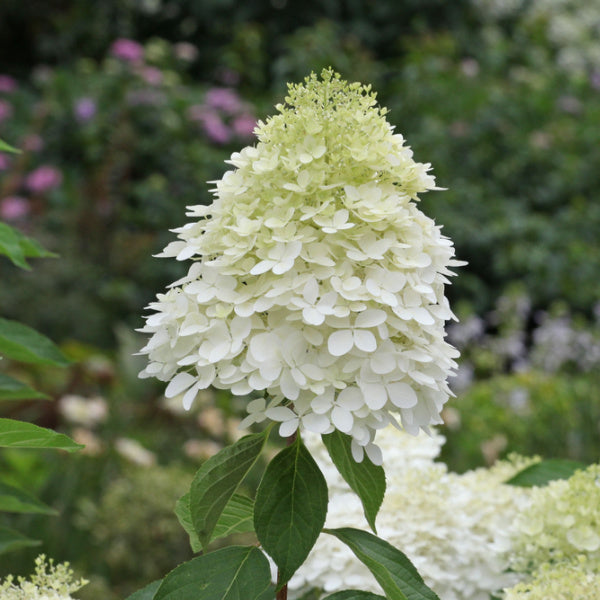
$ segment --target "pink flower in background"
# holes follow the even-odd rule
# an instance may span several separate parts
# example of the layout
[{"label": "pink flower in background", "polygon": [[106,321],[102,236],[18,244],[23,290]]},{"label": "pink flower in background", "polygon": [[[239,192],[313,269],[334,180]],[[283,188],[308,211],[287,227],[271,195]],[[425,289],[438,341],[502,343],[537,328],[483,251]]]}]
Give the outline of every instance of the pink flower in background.
[{"label": "pink flower in background", "polygon": [[235,91],[229,88],[213,88],[206,93],[205,102],[209,107],[223,111],[230,114],[237,114],[242,108],[242,103],[239,97]]},{"label": "pink flower in background", "polygon": [[62,181],[62,175],[61,171],[51,166],[44,165],[34,170],[27,176],[26,183],[27,188],[34,193],[44,193],[59,186]]},{"label": "pink flower in background", "polygon": [[232,128],[236,135],[243,138],[247,138],[252,136],[256,125],[256,118],[252,115],[248,113],[243,113],[233,119]]},{"label": "pink flower in background", "polygon": [[0,200],[0,216],[3,220],[10,221],[15,221],[27,216],[30,210],[30,205],[28,200],[22,197],[16,196],[10,196]]},{"label": "pink flower in background", "polygon": [[77,121],[82,122],[87,122],[91,120],[96,115],[97,109],[96,102],[92,98],[84,97],[77,100],[74,106],[74,113]]},{"label": "pink flower in background", "polygon": [[211,112],[207,112],[201,120],[203,128],[208,137],[214,142],[221,144],[227,143],[231,138],[231,130],[227,127],[218,114]]},{"label": "pink flower in background", "polygon": [[164,79],[163,74],[161,70],[155,67],[151,66],[145,66],[139,73],[143,80],[150,85],[155,86],[160,85]]},{"label": "pink flower in background", "polygon": [[8,155],[3,153],[0,153],[0,171],[7,170],[10,166],[11,161]]},{"label": "pink flower in background", "polygon": [[11,117],[13,113],[13,108],[11,103],[7,101],[0,99],[0,123]]},{"label": "pink flower in background", "polygon": [[21,144],[22,149],[29,152],[38,152],[43,149],[44,145],[44,141],[39,135],[35,134],[31,134],[26,136],[23,140]]},{"label": "pink flower in background", "polygon": [[126,62],[139,62],[143,59],[144,53],[144,47],[136,41],[124,38],[121,38],[114,41],[110,49],[111,54],[117,58]]},{"label": "pink flower in background", "polygon": [[7,75],[0,74],[0,92],[6,93],[10,93],[14,92],[17,88],[17,83],[15,79]]}]

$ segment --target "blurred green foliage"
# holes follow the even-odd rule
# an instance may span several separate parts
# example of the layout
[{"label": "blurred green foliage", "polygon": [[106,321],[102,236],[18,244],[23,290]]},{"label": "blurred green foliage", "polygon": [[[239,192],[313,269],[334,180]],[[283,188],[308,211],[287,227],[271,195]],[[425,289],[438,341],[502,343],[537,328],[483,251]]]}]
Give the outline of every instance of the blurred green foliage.
[{"label": "blurred green foliage", "polygon": [[568,458],[589,464],[598,460],[599,451],[600,401],[600,378],[597,372],[577,376],[528,371],[509,375],[499,375],[476,383],[448,405],[445,416],[446,424],[440,431],[447,439],[440,458],[453,470],[463,472],[475,466],[489,465],[513,452],[528,456],[539,455],[545,458]]}]

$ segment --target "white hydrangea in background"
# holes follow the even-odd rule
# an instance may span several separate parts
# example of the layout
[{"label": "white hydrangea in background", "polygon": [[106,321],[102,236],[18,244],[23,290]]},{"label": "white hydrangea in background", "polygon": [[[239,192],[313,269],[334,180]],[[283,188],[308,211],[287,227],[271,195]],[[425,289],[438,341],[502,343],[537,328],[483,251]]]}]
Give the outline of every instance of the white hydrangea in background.
[{"label": "white hydrangea in background", "polygon": [[0,581],[0,600],[73,600],[71,595],[89,582],[82,580],[74,580],[74,575],[67,562],[55,566],[52,559],[47,560],[43,554],[35,559],[35,573],[31,576],[29,581],[19,576],[15,582],[14,576],[8,575],[4,582]]},{"label": "white hydrangea in background", "polygon": [[531,505],[517,516],[512,529],[512,550],[510,554],[510,563],[512,568],[518,571],[531,571],[545,563],[555,564],[563,562],[576,562],[581,555],[585,555],[589,568],[594,568],[596,572],[600,572],[600,464],[594,464],[584,470],[578,471],[568,480],[554,480],[544,487],[533,488],[531,496]]},{"label": "white hydrangea in background", "polygon": [[591,570],[585,556],[580,556],[576,561],[557,564],[545,564],[536,572],[530,581],[522,582],[511,588],[504,591],[503,600],[598,600],[600,587],[600,574],[597,569]]},{"label": "white hydrangea in background", "polygon": [[[510,542],[507,525],[528,502],[529,490],[501,483],[537,460],[520,458],[500,462],[490,469],[478,469],[461,475],[448,472],[445,464],[434,462],[444,442],[443,436],[413,438],[390,427],[379,434],[378,440],[383,450],[388,485],[384,501],[377,518],[378,535],[406,554],[429,586],[444,600],[489,600],[492,593],[513,585],[521,579],[522,575],[506,572],[508,561],[505,553]],[[381,594],[381,589],[366,567],[335,537],[322,533],[308,558],[289,583],[292,597],[298,598],[311,587],[330,592],[349,588],[361,589]],[[369,529],[359,500],[340,477],[317,436],[305,436],[305,441],[318,462],[328,481],[330,496],[326,527],[354,526]]]},{"label": "white hydrangea in background", "polygon": [[148,355],[148,364],[140,375],[168,382],[166,397],[182,396],[183,406],[190,407],[199,391],[211,385],[242,396],[258,392],[265,396],[251,401],[242,427],[268,419],[280,422],[279,434],[288,437],[298,428],[324,434],[337,429],[352,436],[354,458],[361,461],[365,450],[375,463],[382,460],[374,441],[375,432],[398,420],[411,434],[440,422],[440,411],[451,393],[445,380],[456,366],[457,351],[445,341],[444,322],[453,317],[444,294],[451,266],[458,266],[451,241],[442,235],[439,227],[417,208],[418,194],[436,188],[429,164],[415,162],[401,134],[395,134],[369,87],[344,82],[329,69],[318,78],[313,74],[301,85],[290,85],[286,104],[275,107],[280,113],[257,126],[258,144],[231,155],[231,169],[216,184],[213,205],[188,207],[192,222],[177,230],[179,240],[170,243],[160,256],[193,261],[187,275],[158,297],[142,331],[152,335],[142,352]]}]

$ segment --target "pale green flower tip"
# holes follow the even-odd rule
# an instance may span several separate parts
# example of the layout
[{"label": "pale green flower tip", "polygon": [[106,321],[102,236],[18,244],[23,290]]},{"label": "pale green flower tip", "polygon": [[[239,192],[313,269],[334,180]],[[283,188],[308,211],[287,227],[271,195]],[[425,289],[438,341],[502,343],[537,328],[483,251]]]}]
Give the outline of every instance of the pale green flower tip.
[{"label": "pale green flower tip", "polygon": [[530,506],[519,515],[514,524],[514,553],[511,559],[513,569],[521,571],[529,571],[531,566],[551,562],[576,560],[583,553],[588,561],[600,564],[600,464],[595,464],[577,472],[569,479],[550,482],[547,486],[533,489]]},{"label": "pale green flower tip", "polygon": [[569,562],[558,564],[545,563],[534,573],[531,580],[520,583],[514,587],[504,590],[503,600],[597,600],[600,587],[600,574],[598,570],[598,565],[591,562],[583,555],[579,555]]}]

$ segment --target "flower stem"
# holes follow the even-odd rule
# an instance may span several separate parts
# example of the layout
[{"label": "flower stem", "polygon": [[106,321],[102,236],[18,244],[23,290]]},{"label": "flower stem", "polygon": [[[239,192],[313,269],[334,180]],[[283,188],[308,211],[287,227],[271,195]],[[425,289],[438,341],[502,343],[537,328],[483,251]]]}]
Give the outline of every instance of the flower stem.
[{"label": "flower stem", "polygon": [[[276,598],[276,600],[287,600],[287,595],[288,588],[286,583],[277,593]],[[279,577],[279,571],[278,573],[278,579]]]}]

